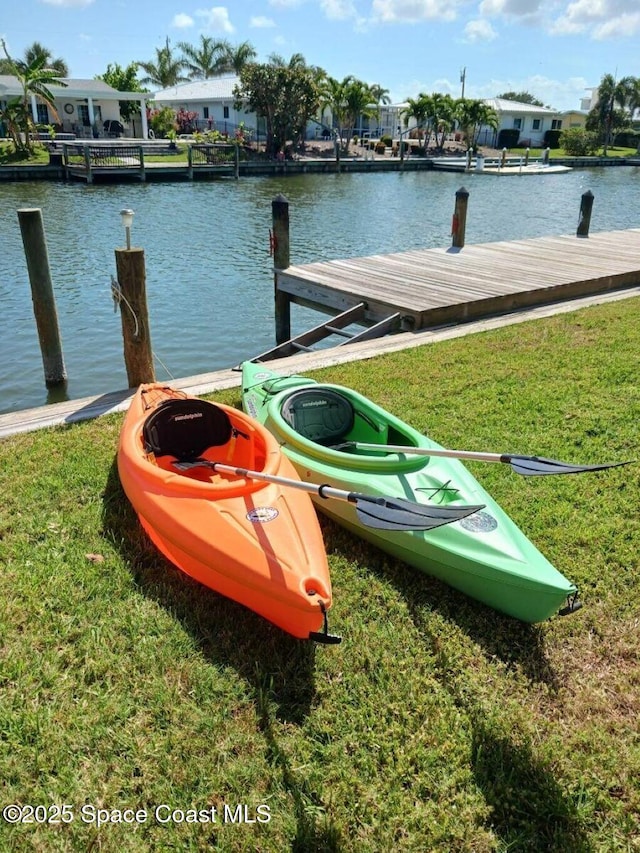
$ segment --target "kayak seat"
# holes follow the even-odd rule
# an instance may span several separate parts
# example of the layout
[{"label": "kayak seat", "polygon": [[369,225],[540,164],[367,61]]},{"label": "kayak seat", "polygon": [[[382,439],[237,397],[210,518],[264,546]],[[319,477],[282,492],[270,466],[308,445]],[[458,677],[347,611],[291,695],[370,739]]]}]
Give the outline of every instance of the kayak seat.
[{"label": "kayak seat", "polygon": [[354,410],[350,401],[341,394],[333,390],[320,388],[321,389],[303,389],[288,396],[281,407],[281,414],[286,423],[302,436],[321,445],[331,445],[345,439],[354,427]]},{"label": "kayak seat", "polygon": [[146,420],[143,427],[143,438],[147,452],[152,452],[158,457],[169,455],[181,462],[196,461],[208,447],[224,445],[230,440],[232,433],[231,421],[226,413],[214,404],[203,400],[189,398],[164,401]]}]

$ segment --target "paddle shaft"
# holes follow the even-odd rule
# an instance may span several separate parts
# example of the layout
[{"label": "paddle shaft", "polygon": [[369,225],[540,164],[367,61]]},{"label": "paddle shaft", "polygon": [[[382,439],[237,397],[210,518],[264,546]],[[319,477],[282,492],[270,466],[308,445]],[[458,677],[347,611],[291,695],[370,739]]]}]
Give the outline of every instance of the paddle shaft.
[{"label": "paddle shaft", "polygon": [[481,461],[490,462],[505,463],[510,464],[512,456],[506,454],[501,454],[495,453],[418,447],[412,446],[371,444],[359,442],[350,443],[354,447],[364,450],[401,453],[407,454]]},{"label": "paddle shaft", "polygon": [[320,485],[275,475],[270,475],[243,468],[238,468],[215,462],[210,462],[208,467],[220,472],[281,485],[289,486],[295,489],[315,494],[323,498],[333,498],[355,503],[358,497],[355,493],[350,492],[326,485]]}]

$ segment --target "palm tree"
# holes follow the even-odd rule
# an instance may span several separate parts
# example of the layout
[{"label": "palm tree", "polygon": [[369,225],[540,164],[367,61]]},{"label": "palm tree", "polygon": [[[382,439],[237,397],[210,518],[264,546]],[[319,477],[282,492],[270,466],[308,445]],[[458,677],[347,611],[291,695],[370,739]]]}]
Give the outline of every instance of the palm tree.
[{"label": "palm tree", "polygon": [[598,88],[598,99],[590,117],[594,123],[598,126],[603,134],[603,155],[606,156],[608,147],[611,143],[612,132],[615,125],[623,121],[623,116],[616,113],[616,104],[623,114],[628,103],[633,96],[633,78],[626,77],[617,82],[612,74],[605,74],[602,78]]},{"label": "palm tree", "polygon": [[[408,107],[403,112],[404,121],[405,127],[408,127],[409,119],[414,119],[417,127],[419,144],[422,148],[423,142],[423,133],[428,120],[432,112],[431,96],[424,93],[419,93],[417,99],[407,98]],[[432,129],[428,128],[428,134],[424,141],[424,147],[427,149]]]},{"label": "palm tree", "polygon": [[51,52],[38,42],[34,42],[33,44],[25,49],[24,60],[28,65],[41,58],[45,61],[43,67],[49,70],[55,71],[59,77],[69,77],[69,71],[67,63],[61,58],[54,58]]},{"label": "palm tree", "polygon": [[254,47],[247,41],[246,41],[234,47],[230,45],[226,45],[225,52],[220,63],[220,73],[228,72],[232,72],[237,76],[239,76],[243,68],[257,57],[257,53]]},{"label": "palm tree", "polygon": [[374,84],[370,86],[371,95],[376,107],[375,118],[376,116],[378,128],[380,125],[380,105],[387,105],[391,103],[391,99],[389,96],[389,90],[384,88],[379,84]]},{"label": "palm tree", "polygon": [[181,58],[175,58],[172,51],[168,37],[167,36],[165,46],[161,48],[156,48],[156,61],[135,63],[148,75],[139,81],[144,85],[150,85],[156,88],[163,89],[185,82],[190,79],[182,74],[185,67],[185,60]]},{"label": "palm tree", "polygon": [[31,97],[47,104],[55,116],[55,96],[48,87],[54,85],[65,88],[67,84],[63,82],[55,71],[46,68],[46,55],[40,54],[29,63],[22,60],[13,60],[7,50],[4,40],[0,40],[3,51],[12,73],[18,80],[22,89],[21,96],[11,99],[2,112],[17,151],[31,153],[33,149],[32,138],[34,123],[30,107]]},{"label": "palm tree", "polygon": [[488,127],[497,130],[499,123],[499,118],[497,112],[482,100],[460,98],[455,101],[454,115],[460,125],[467,147],[471,148],[475,147],[481,128]]},{"label": "palm tree", "polygon": [[183,53],[183,66],[189,73],[191,79],[208,79],[220,74],[221,61],[231,46],[224,40],[216,40],[201,34],[199,46],[195,47],[187,42],[180,42],[176,45]]},{"label": "palm tree", "polygon": [[[436,137],[436,144],[439,149],[443,149],[446,135],[451,129],[453,125],[455,112],[455,103],[452,97],[447,94],[433,93],[431,97],[431,117],[434,130]],[[440,131],[440,139],[438,139],[438,131]]]},{"label": "palm tree", "polygon": [[[34,42],[33,44],[25,49],[23,60],[25,65],[29,65],[37,59],[44,58],[44,67],[48,70],[53,70],[61,77],[68,77],[69,73],[67,63],[62,58],[53,59],[51,52],[38,42]],[[14,61],[8,58],[4,58],[0,60],[0,74],[5,75],[14,75],[13,65]]]}]

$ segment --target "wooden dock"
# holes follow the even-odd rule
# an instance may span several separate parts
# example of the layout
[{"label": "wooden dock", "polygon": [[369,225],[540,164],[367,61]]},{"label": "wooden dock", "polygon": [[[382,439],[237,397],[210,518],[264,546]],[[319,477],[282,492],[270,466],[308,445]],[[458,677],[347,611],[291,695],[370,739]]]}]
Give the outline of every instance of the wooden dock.
[{"label": "wooden dock", "polygon": [[301,304],[330,314],[343,312],[364,302],[364,322],[374,325],[399,312],[401,329],[414,331],[508,313],[520,309],[640,285],[640,228],[594,233],[585,238],[567,235],[469,245],[460,248],[437,248],[382,255],[316,262],[275,271],[276,289],[286,302]]}]

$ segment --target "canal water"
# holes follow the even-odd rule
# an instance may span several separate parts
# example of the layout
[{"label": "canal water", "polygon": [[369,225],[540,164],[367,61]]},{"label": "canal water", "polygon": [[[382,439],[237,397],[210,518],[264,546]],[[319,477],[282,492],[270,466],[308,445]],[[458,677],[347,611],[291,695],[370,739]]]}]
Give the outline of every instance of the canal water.
[{"label": "canal water", "polygon": [[[456,191],[463,185],[470,191],[466,237],[467,244],[576,232],[581,195],[589,189],[595,194],[591,231],[640,227],[640,168],[612,167],[549,175],[516,177],[430,172],[282,176],[209,182],[94,185],[55,183],[0,183],[0,412],[13,411],[61,399],[46,390],[21,236],[16,212],[21,206],[42,208],[68,379],[64,400],[126,388],[120,320],[111,296],[111,276],[115,274],[114,249],[125,244],[119,213],[123,207],[135,210],[131,244],[145,249],[150,326],[158,380],[229,368],[274,346],[273,277],[269,248],[272,199],[282,192],[290,202],[291,263],[300,263],[450,245],[450,226]],[[292,318],[294,335],[321,321],[323,315],[293,306]]]}]

